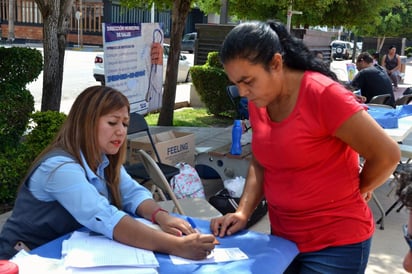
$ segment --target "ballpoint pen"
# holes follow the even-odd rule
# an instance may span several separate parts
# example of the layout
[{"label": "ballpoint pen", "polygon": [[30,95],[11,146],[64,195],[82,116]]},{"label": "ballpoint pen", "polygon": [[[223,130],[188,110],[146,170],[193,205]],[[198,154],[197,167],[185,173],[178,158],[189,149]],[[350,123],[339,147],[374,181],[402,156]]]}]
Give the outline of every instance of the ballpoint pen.
[{"label": "ballpoint pen", "polygon": [[[201,231],[197,228],[196,224],[192,218],[188,216],[187,215],[186,219],[193,229],[199,233],[201,233]],[[216,238],[213,243],[215,245],[219,245],[220,243]]]}]

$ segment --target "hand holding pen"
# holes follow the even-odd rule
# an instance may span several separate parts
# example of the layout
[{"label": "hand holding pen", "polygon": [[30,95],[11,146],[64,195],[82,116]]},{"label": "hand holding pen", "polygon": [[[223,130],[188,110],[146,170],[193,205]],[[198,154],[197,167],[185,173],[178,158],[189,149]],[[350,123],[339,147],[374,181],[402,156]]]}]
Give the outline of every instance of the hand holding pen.
[{"label": "hand holding pen", "polygon": [[[197,233],[201,234],[202,232],[198,229],[196,224],[194,220],[191,217],[187,216],[186,219],[191,226]],[[221,243],[215,238],[214,242],[213,243],[214,245],[218,245]]]}]

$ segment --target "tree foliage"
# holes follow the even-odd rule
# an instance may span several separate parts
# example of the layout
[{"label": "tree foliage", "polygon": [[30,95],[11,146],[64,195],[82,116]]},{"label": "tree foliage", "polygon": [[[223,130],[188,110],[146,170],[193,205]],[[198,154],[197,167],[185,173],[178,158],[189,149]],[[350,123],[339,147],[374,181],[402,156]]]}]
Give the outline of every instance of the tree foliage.
[{"label": "tree foliage", "polygon": [[412,10],[412,1],[408,0],[402,0],[400,1],[395,1],[398,2],[386,9],[381,11],[373,20],[364,24],[355,26],[354,31],[362,35],[385,37],[401,37],[412,38],[412,31],[410,27],[412,23],[412,18],[410,14]]},{"label": "tree foliage", "polygon": [[[380,17],[382,13],[394,7],[396,8],[400,5],[401,0],[375,0],[372,7],[370,0],[281,0],[277,1],[267,0],[255,0],[252,5],[250,0],[229,0],[229,15],[242,20],[259,20],[276,19],[286,24],[288,7],[292,2],[292,11],[302,11],[302,14],[292,16],[292,25],[295,26],[334,26],[343,26],[349,28],[367,25],[372,28],[381,23]],[[201,9],[206,12],[218,13],[220,8],[221,0],[201,0],[196,2]],[[402,0],[404,2],[411,2],[407,0]]]}]

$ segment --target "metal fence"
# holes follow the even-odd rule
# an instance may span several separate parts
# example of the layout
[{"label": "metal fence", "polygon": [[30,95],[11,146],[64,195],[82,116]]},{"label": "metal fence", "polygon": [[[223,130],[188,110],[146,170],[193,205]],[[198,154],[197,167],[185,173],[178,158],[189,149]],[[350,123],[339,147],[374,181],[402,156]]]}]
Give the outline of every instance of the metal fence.
[{"label": "metal fence", "polygon": [[[102,31],[103,13],[103,3],[83,3],[81,4],[77,3],[73,5],[69,27],[69,31],[76,31],[80,25],[84,32],[96,33]],[[15,0],[14,17],[14,24],[32,24],[37,25],[43,24],[42,16],[35,1],[31,0]],[[0,0],[0,22],[7,22],[9,19],[9,0]],[[78,10],[82,15],[78,21],[75,16],[75,15]]]}]

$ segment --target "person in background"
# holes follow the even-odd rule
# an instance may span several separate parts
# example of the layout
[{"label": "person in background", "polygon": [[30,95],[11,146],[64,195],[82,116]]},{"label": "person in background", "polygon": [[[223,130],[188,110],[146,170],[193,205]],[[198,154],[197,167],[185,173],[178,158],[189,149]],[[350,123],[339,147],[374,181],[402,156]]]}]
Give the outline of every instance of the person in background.
[{"label": "person in background", "polygon": [[[132,246],[175,255],[191,259],[204,259],[214,247],[215,236],[198,234],[187,221],[170,215],[155,202],[150,191],[131,178],[122,165],[126,156],[126,140],[130,108],[128,100],[121,92],[106,86],[94,86],[86,89],[76,98],[66,120],[52,143],[38,156],[20,187],[12,214],[4,225],[0,235],[0,258],[9,259],[21,249],[30,250],[84,226],[92,231],[102,234],[111,239]],[[138,215],[159,225],[163,231],[158,231],[136,220],[131,215]]]},{"label": "person in background", "polygon": [[317,57],[318,59],[323,61],[323,55],[322,51],[317,50],[313,52],[316,59]]},{"label": "person in background", "polygon": [[[231,235],[244,228],[250,216],[263,197],[267,199],[271,233],[296,243],[300,252],[284,273],[364,273],[369,256],[371,240],[375,227],[372,213],[368,205],[373,190],[385,182],[392,173],[400,159],[399,147],[355,99],[352,92],[343,87],[327,66],[317,60],[302,41],[291,36],[283,24],[275,21],[262,22],[244,22],[233,28],[225,38],[220,51],[220,58],[228,77],[238,88],[240,95],[248,98],[249,116],[253,130],[252,141],[252,155],[243,193],[237,211],[211,220],[211,229],[215,236]],[[363,169],[359,165],[359,154],[364,158]]]},{"label": "person in background", "polygon": [[392,44],[389,48],[388,53],[384,55],[381,61],[382,68],[386,68],[385,69],[389,76],[392,81],[395,90],[396,90],[398,86],[398,82],[400,78],[401,62],[400,56],[396,53],[396,47]]},{"label": "person in background", "polygon": [[360,89],[362,96],[366,97],[365,103],[369,103],[371,99],[375,96],[385,94],[389,94],[391,95],[390,99],[387,104],[395,107],[395,98],[393,90],[391,81],[385,70],[380,66],[378,64],[374,65],[373,61],[373,57],[367,52],[362,52],[357,58],[356,65],[358,72],[353,79],[350,84],[354,89]]}]

